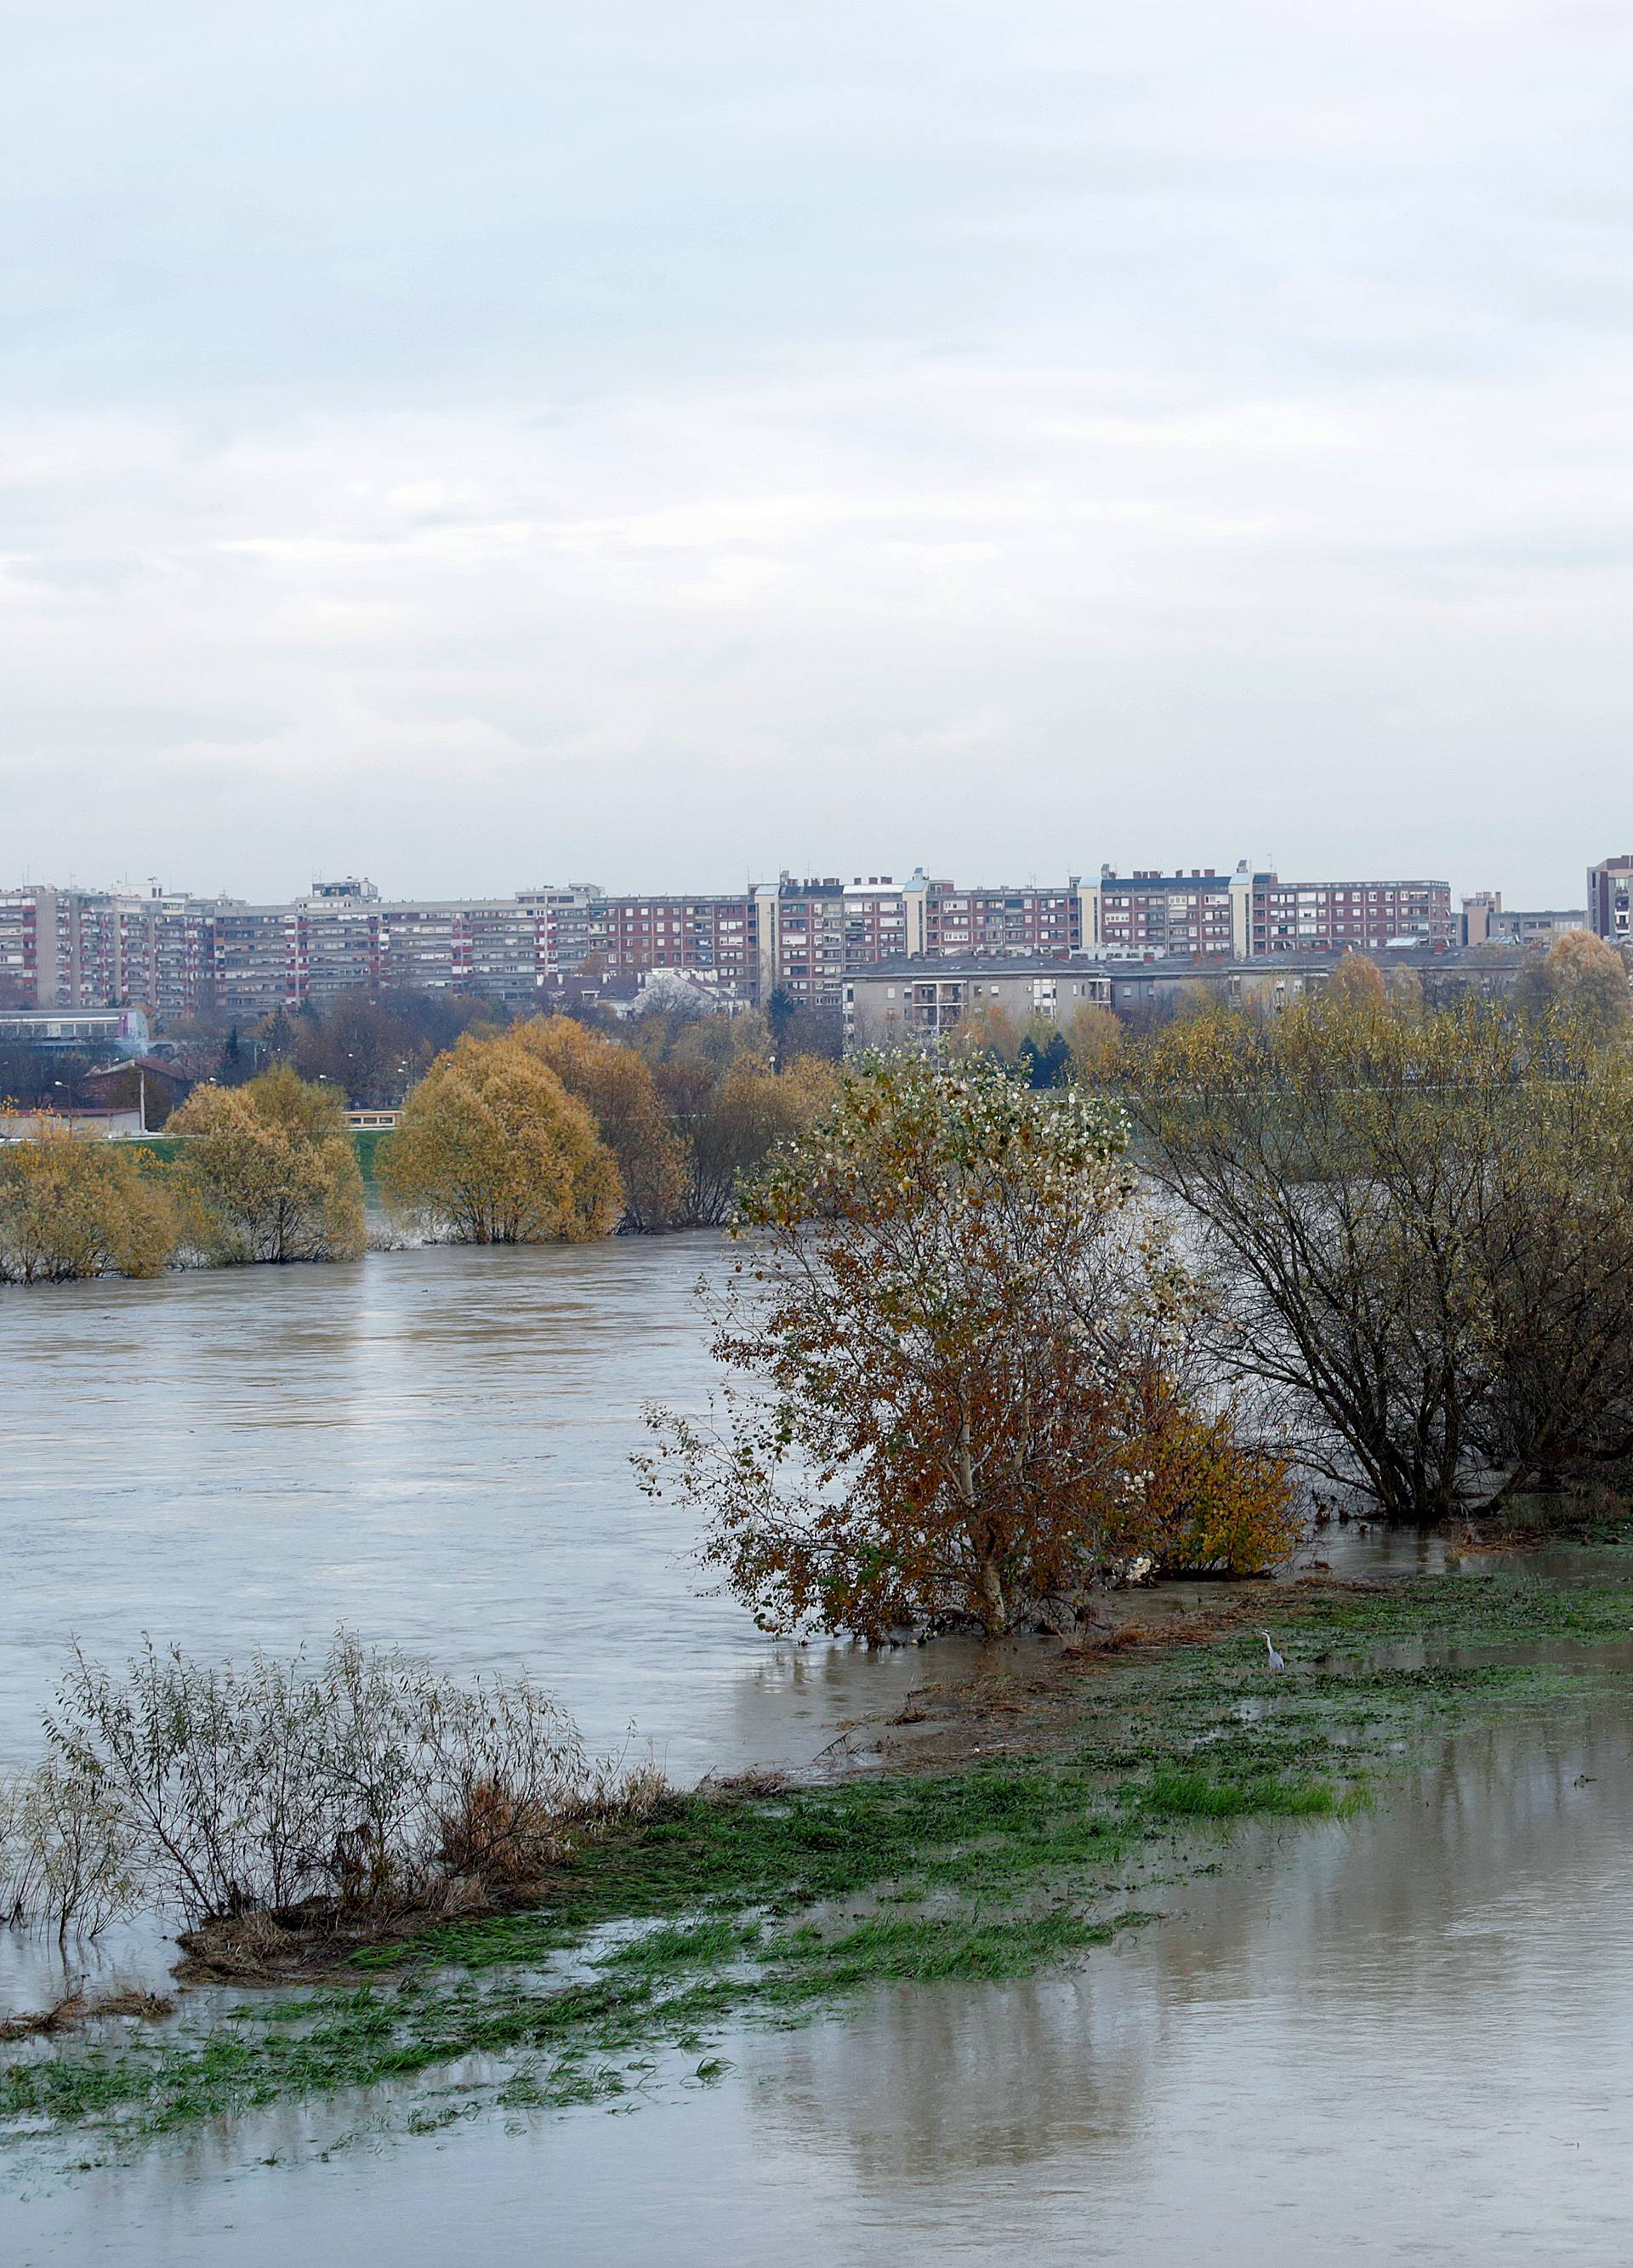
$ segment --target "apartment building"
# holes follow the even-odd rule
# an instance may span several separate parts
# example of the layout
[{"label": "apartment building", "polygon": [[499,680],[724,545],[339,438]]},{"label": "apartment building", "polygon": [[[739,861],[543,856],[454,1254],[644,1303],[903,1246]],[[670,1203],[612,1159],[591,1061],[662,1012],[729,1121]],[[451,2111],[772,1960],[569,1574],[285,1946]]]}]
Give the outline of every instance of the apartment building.
[{"label": "apartment building", "polygon": [[597,895],[588,907],[584,932],[585,949],[577,959],[555,961],[549,973],[570,973],[593,954],[609,977],[639,976],[654,969],[693,970],[707,975],[733,998],[751,998],[758,990],[758,942],[754,893],[749,889],[739,895],[607,897]]},{"label": "apartment building", "polygon": [[775,889],[760,887],[753,893],[756,916],[757,981],[761,999],[778,987],[801,1008],[830,1012],[842,1007],[845,972],[848,913],[846,887],[837,877],[797,879],[784,873]]},{"label": "apartment building", "polygon": [[926,884],[925,952],[944,957],[959,954],[1001,956],[1065,954],[1083,949],[1085,900],[1078,878],[1073,877],[1064,885],[1048,886],[960,887],[948,880]]},{"label": "apartment building", "polygon": [[1438,880],[1290,881],[1269,871],[1254,872],[1244,860],[1228,873],[1206,867],[1161,873],[1138,869],[1125,876],[1104,867],[1099,883],[1085,890],[1084,946],[1137,956],[1247,959],[1276,954],[1376,950],[1410,943],[1445,947],[1457,941],[1449,881]]},{"label": "apartment building", "polygon": [[208,975],[213,954],[213,903],[167,893],[151,884],[94,892],[45,887],[0,891],[0,999],[14,1006],[98,1009],[135,1000],[160,1015],[180,1014],[195,1004],[199,985]]},{"label": "apartment building", "polygon": [[1253,878],[1251,954],[1381,950],[1392,946],[1423,945],[1443,949],[1457,942],[1460,924],[1453,919],[1450,883],[1444,880],[1372,880],[1332,883],[1285,882],[1274,874]]},{"label": "apartment building", "polygon": [[230,1014],[257,1017],[278,1009],[297,1009],[308,997],[306,915],[299,905],[254,906],[234,902],[217,906],[214,925],[213,981],[217,1002]]},{"label": "apartment building", "polygon": [[1247,957],[1253,949],[1254,892],[1275,879],[1269,875],[1250,875],[1245,862],[1230,874],[1210,868],[1176,869],[1171,875],[1156,870],[1136,870],[1126,875],[1103,865],[1099,881],[1080,890],[1083,947],[1136,957]]},{"label": "apartment building", "polygon": [[[393,901],[358,876],[317,883],[300,899],[261,905],[166,892],[155,884],[104,891],[14,888],[0,893],[0,1005],[91,1008],[136,1003],[168,1020],[210,1002],[244,1020],[357,991],[473,990],[519,1007],[585,969],[618,984],[666,971],[697,974],[722,999],[762,1001],[778,986],[803,1008],[838,1012],[849,975],[901,961],[1229,959],[1454,941],[1449,886],[1440,882],[1285,883],[1242,862],[1233,872],[1102,869],[1098,882],[963,886],[918,869],[903,882],[887,875],[781,877],[739,893],[610,895],[592,884],[527,888],[505,900]],[[1633,861],[1620,862],[1624,913]]]},{"label": "apartment building", "polygon": [[1046,961],[1012,966],[1012,955],[935,964],[920,960],[850,974],[844,978],[842,996],[847,1049],[933,1041],[975,1012],[993,1008],[1004,1012],[1019,1028],[1036,1015],[1067,1025],[1078,1007],[1112,1005],[1111,976],[1085,965],[1065,967]]},{"label": "apartment building", "polygon": [[1083,899],[1078,880],[1050,887],[964,886],[917,871],[903,884],[891,876],[797,878],[784,872],[776,887],[754,892],[758,941],[758,981],[761,998],[778,986],[800,1005],[829,1012],[842,1007],[846,976],[899,958],[959,959],[1065,956],[1080,949],[1083,938]]},{"label": "apartment building", "polygon": [[856,878],[844,888],[844,953],[847,969],[872,967],[885,961],[923,954],[926,949],[926,919],[932,892],[942,886],[928,884],[921,872],[908,885],[897,885],[890,876]]},{"label": "apartment building", "polygon": [[1633,854],[1624,854],[1600,861],[1587,870],[1588,924],[1595,935],[1616,943],[1633,942]]},{"label": "apartment building", "polygon": [[0,1008],[29,1009],[40,1005],[42,959],[44,954],[46,1005],[55,1005],[55,892],[17,888],[0,891]]}]

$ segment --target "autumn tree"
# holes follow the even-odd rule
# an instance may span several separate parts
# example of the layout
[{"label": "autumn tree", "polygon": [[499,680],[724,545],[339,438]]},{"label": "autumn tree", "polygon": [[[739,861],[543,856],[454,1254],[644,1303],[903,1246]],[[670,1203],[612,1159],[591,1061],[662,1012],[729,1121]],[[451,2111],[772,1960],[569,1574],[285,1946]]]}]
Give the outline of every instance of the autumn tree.
[{"label": "autumn tree", "polygon": [[330,1091],[302,1080],[291,1064],[283,1061],[239,1087],[198,1087],[167,1121],[166,1134],[186,1138],[176,1169],[203,1223],[200,1240],[208,1256],[220,1263],[340,1261],[360,1257],[366,1242],[363,1182],[342,1104]]},{"label": "autumn tree", "polygon": [[1064,1028],[1075,1076],[1091,1082],[1111,1078],[1118,1067],[1125,1046],[1122,1022],[1111,1009],[1092,1002],[1084,1002],[1074,1010]]},{"label": "autumn tree", "polygon": [[1269,1023],[1242,1015],[1167,1031],[1139,1053],[1129,1083],[1149,1171],[1188,1215],[1211,1288],[1218,1363],[1262,1404],[1308,1469],[1367,1495],[1387,1517],[1417,1521],[1497,1506],[1516,1492],[1602,1469],[1633,1453],[1633,1072],[1567,1027],[1544,1028],[1473,999],[1411,1018],[1375,1002],[1345,1006],[1328,1000],[1298,1003]]},{"label": "autumn tree", "polygon": [[1385,1006],[1387,996],[1384,978],[1377,964],[1365,954],[1352,950],[1344,954],[1327,982],[1326,996],[1335,1007],[1376,1011]]},{"label": "autumn tree", "polygon": [[1016,1059],[1019,1036],[1013,1016],[1000,1004],[972,1002],[944,1040],[945,1051],[951,1057],[971,1059],[982,1058],[991,1062],[1009,1064]]},{"label": "autumn tree", "polygon": [[689,1177],[686,1144],[670,1123],[651,1070],[641,1053],[566,1016],[530,1019],[514,1027],[514,1039],[557,1075],[566,1091],[587,1105],[602,1140],[614,1158],[624,1194],[626,1224],[636,1230],[650,1232],[673,1226],[685,1216]]},{"label": "autumn tree", "polygon": [[783,1071],[775,1073],[764,1061],[745,1054],[735,1060],[696,1100],[680,1123],[688,1145],[688,1187],[686,1218],[695,1225],[716,1225],[731,1219],[740,1182],[762,1167],[776,1145],[810,1128],[833,1104],[840,1087],[836,1069],[818,1056],[796,1056]]},{"label": "autumn tree", "polygon": [[652,1410],[658,1450],[642,1467],[648,1488],[675,1487],[706,1514],[703,1557],[769,1629],[813,1625],[876,1638],[896,1628],[973,1624],[990,1635],[1072,1614],[1106,1575],[1135,1557],[1166,1558],[1199,1543],[1245,1566],[1273,1561],[1293,1542],[1286,1476],[1277,1460],[1245,1448],[1196,1392],[1188,1366],[1190,1290],[1151,1224],[1137,1219],[1120,1113],[1073,1090],[1036,1092],[985,1064],[947,1067],[907,1054],[863,1059],[827,1119],[788,1145],[744,1192],[733,1227],[742,1256],[715,1311],[715,1356],[730,1375],[707,1423]]},{"label": "autumn tree", "polygon": [[148,1154],[113,1143],[76,1138],[67,1128],[47,1123],[38,1137],[0,1145],[0,1280],[27,1284],[88,1278],[105,1274],[151,1278],[162,1272],[176,1248],[181,1229],[164,1171]]},{"label": "autumn tree", "polygon": [[591,1241],[613,1231],[625,1200],[614,1158],[598,1135],[593,1116],[530,1045],[508,1035],[486,1040],[467,1036],[438,1059],[408,1097],[397,1130],[381,1146],[376,1174],[390,1203],[425,1233],[466,1243],[500,1244]]},{"label": "autumn tree", "polygon": [[1622,954],[1613,945],[1585,930],[1562,935],[1545,955],[1534,956],[1523,971],[1516,991],[1523,1005],[1535,1016],[1565,1018],[1585,1035],[1606,1043],[1627,1036],[1630,1013],[1628,968]]}]

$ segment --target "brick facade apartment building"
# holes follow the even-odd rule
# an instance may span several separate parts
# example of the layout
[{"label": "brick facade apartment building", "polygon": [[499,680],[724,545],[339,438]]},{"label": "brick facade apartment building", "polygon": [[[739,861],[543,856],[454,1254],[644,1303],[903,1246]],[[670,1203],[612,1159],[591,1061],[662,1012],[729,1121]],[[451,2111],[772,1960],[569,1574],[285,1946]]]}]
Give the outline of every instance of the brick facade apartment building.
[{"label": "brick facade apartment building", "polygon": [[1097,881],[969,886],[930,875],[780,878],[736,893],[614,896],[590,884],[525,889],[504,900],[393,901],[358,879],[316,883],[303,898],[255,905],[144,887],[92,891],[49,887],[0,889],[0,1007],[96,1008],[142,1005],[161,1023],[207,1006],[246,1020],[359,990],[468,990],[523,1006],[565,978],[589,970],[619,981],[667,969],[694,973],[728,999],[761,1000],[779,986],[801,1007],[838,1012],[848,976],[897,960],[1233,959],[1414,944],[1440,949],[1456,941],[1449,884],[1440,881],[1286,882],[1242,863],[1232,873],[1102,869]]}]

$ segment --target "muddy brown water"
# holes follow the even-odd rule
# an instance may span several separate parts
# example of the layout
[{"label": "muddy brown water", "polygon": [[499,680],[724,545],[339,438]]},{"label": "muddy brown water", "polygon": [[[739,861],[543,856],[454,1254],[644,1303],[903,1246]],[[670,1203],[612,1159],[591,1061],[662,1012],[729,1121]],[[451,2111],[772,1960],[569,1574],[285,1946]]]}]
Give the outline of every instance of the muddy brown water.
[{"label": "muddy brown water", "polygon": [[[1371,1815],[1347,1822],[1239,1827],[1225,1872],[1163,1895],[1170,1917],[1062,1976],[1023,1985],[878,1992],[841,2021],[728,2036],[712,2084],[670,2058],[629,2106],[545,2115],[489,2108],[437,2133],[407,2136],[401,2094],[303,2107],[159,2141],[121,2165],[72,2171],[84,2142],[12,2145],[0,2159],[0,2257],[10,2263],[447,2263],[487,2254],[537,2263],[870,2263],[924,2258],[1056,2263],[1624,2263],[1633,2247],[1633,1712],[1614,1682],[1581,1710],[1465,1733]],[[813,1756],[839,1726],[927,1675],[926,1655],[770,1646],[729,1604],[694,1595],[683,1515],[638,1496],[624,1465],[645,1395],[701,1402],[708,1366],[687,1288],[719,1248],[702,1238],[565,1253],[392,1255],[352,1269],[207,1278],[0,1299],[6,1431],[0,1491],[0,1754],[25,1756],[67,1631],[110,1654],[145,1629],[222,1653],[349,1625],[423,1646],[453,1666],[501,1659],[548,1675],[600,1742],[633,1717],[679,1775]],[[1416,1540],[1363,1538],[1322,1551],[1356,1565],[1416,1565]]]}]

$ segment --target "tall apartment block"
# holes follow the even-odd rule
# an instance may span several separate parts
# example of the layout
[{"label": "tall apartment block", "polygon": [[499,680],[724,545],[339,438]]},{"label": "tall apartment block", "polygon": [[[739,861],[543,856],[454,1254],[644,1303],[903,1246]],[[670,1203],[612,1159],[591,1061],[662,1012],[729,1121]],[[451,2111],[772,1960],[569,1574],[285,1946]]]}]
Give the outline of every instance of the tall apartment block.
[{"label": "tall apartment block", "polygon": [[1372,951],[1405,943],[1448,947],[1459,936],[1448,880],[1286,882],[1271,872],[1251,872],[1245,861],[1228,875],[1210,868],[1164,873],[1137,870],[1125,877],[1104,867],[1098,885],[1086,891],[1085,943],[1136,953],[1195,957],[1225,954],[1242,960],[1282,953]]},{"label": "tall apartment block", "polygon": [[761,996],[778,985],[801,1005],[833,1011],[841,1005],[845,975],[900,958],[945,958],[959,955],[1063,957],[1084,948],[1083,897],[1077,877],[1063,887],[960,887],[950,880],[929,878],[921,868],[903,884],[888,876],[804,878],[783,873],[776,887],[754,890]]},{"label": "tall apartment block", "polygon": [[1633,941],[1633,854],[1624,854],[1600,861],[1587,870],[1588,924],[1595,935],[1619,943]]},{"label": "tall apartment block", "polygon": [[752,998],[757,985],[757,937],[753,891],[733,895],[699,895],[668,897],[606,897],[593,894],[587,906],[582,950],[571,958],[562,955],[551,963],[552,973],[576,970],[593,954],[606,973],[615,977],[672,968],[708,973],[732,996]]},{"label": "tall apartment block", "polygon": [[0,999],[11,1005],[101,1009],[134,1002],[161,1016],[182,1013],[194,1005],[210,971],[214,950],[213,903],[147,888],[93,892],[43,887],[0,890]]}]

